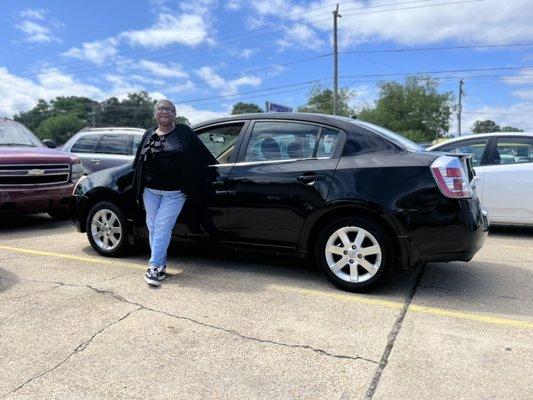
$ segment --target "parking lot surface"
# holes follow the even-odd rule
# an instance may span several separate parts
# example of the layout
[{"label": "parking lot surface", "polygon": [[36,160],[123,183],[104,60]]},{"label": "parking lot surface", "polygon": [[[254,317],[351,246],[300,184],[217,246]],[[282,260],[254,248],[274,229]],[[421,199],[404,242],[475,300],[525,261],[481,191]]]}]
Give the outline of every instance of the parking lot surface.
[{"label": "parking lot surface", "polygon": [[170,275],[159,289],[148,288],[143,278],[148,252],[141,247],[122,259],[101,258],[90,247],[85,235],[77,233],[68,221],[57,222],[44,215],[4,218],[0,224],[0,399],[337,399],[532,399],[533,386],[533,229],[493,229],[484,247],[471,262],[433,263],[421,268],[398,268],[388,285],[369,294],[352,294],[337,290],[307,261],[257,254],[239,254],[201,249],[172,249],[169,256]]}]

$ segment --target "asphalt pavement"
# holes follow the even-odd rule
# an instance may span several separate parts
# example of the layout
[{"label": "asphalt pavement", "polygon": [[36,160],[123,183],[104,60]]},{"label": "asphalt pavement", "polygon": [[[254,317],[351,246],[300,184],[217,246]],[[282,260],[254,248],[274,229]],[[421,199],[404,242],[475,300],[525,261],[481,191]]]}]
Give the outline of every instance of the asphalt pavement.
[{"label": "asphalt pavement", "polygon": [[207,249],[184,249],[174,246],[169,253],[169,277],[159,289],[148,288],[143,278],[148,252],[141,246],[122,259],[102,258],[92,250],[85,235],[77,233],[68,221],[56,221],[43,214],[13,218],[0,217],[0,399],[433,399],[532,399],[533,391],[533,228],[493,228],[484,247],[471,262],[433,263],[421,268],[398,268],[386,286],[369,294],[350,294],[332,287],[317,269],[304,260],[249,253],[232,253]]}]

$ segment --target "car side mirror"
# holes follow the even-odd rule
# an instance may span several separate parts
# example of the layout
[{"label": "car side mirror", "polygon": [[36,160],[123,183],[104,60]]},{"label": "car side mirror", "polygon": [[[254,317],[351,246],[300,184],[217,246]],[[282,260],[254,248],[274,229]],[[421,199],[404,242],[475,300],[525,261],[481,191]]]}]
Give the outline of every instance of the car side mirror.
[{"label": "car side mirror", "polygon": [[54,140],[50,139],[44,139],[43,142],[44,145],[49,148],[53,148],[52,149],[57,147],[57,143]]}]

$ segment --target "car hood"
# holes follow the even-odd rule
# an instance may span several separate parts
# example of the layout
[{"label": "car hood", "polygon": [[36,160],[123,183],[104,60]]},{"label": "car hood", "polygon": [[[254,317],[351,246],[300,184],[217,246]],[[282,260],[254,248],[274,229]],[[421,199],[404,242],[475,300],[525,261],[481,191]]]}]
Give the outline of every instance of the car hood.
[{"label": "car hood", "polygon": [[63,163],[71,164],[76,162],[79,159],[73,155],[57,150],[44,147],[0,147],[0,164],[46,164]]}]

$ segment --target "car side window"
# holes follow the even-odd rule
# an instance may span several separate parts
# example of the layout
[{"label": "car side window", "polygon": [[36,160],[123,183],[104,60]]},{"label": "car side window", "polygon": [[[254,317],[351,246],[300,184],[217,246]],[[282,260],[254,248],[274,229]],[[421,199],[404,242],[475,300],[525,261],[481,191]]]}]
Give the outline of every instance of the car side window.
[{"label": "car side window", "polygon": [[89,135],[83,136],[77,140],[71,148],[71,152],[76,153],[91,153],[95,152],[95,147],[99,140],[102,135],[93,135]]},{"label": "car side window", "polygon": [[318,142],[316,154],[316,158],[323,157],[331,157],[335,148],[339,135],[338,131],[327,128],[324,128],[321,133],[320,138]]},{"label": "car side window", "polygon": [[504,138],[506,137],[498,137],[495,153],[492,158],[492,164],[499,164],[501,165],[510,164],[533,163],[533,138],[525,137],[522,138],[518,137]]},{"label": "car side window", "polygon": [[[281,160],[308,158],[316,157],[315,156],[317,142],[321,128],[318,126],[307,124],[291,122],[260,121],[255,123],[249,140],[245,154],[244,161],[258,161]],[[323,142],[325,152],[325,139]]]},{"label": "car side window", "polygon": [[472,154],[472,166],[479,166],[483,157],[489,138],[481,138],[477,139],[463,141],[458,143],[452,143],[441,147],[436,151],[444,152]]},{"label": "car side window", "polygon": [[126,134],[106,134],[97,146],[96,151],[98,153],[112,154],[123,155],[129,155],[131,147],[132,135]]},{"label": "car side window", "polygon": [[239,124],[224,125],[212,127],[197,132],[198,137],[218,161],[222,164],[228,162],[229,158],[233,151],[235,143],[237,140],[244,124],[245,123],[237,123]]}]

